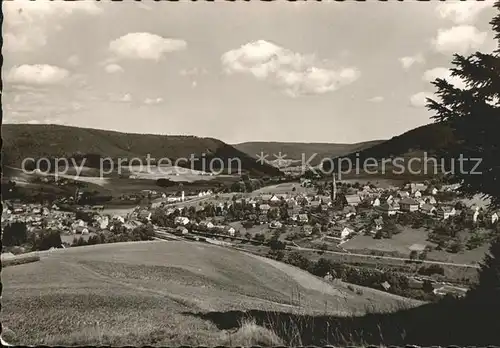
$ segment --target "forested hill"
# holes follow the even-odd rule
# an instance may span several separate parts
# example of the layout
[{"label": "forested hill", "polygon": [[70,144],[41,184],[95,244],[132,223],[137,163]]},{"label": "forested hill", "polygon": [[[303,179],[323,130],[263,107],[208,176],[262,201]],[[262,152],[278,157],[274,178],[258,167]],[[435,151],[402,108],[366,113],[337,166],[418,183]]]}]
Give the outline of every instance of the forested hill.
[{"label": "forested hill", "polygon": [[[94,160],[86,161],[87,165],[93,166],[98,165],[98,157],[108,157],[116,160],[120,158],[129,160],[133,158],[145,159],[148,154],[154,159],[167,158],[173,161],[179,158],[190,158],[191,154],[200,159],[204,153],[208,163],[211,158],[220,158],[224,163],[224,168],[227,168],[228,163],[236,163],[234,159],[238,158],[241,162],[242,169],[249,174],[271,176],[280,174],[279,170],[267,164],[262,165],[256,162],[254,158],[217,139],[191,136],[139,134],[124,133],[113,131],[57,125],[6,124],[2,126],[2,160],[4,165],[19,167],[23,159],[27,157],[40,158],[75,158],[88,157]],[[194,169],[203,170],[201,160],[194,162]],[[217,161],[213,161],[216,166]]]}]

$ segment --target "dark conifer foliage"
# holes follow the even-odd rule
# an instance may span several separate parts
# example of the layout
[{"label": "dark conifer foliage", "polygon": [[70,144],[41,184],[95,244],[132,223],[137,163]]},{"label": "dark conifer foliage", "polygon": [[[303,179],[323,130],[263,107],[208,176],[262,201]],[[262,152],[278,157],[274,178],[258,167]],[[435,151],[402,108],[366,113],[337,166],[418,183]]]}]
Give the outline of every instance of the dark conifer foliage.
[{"label": "dark conifer foliage", "polygon": [[[464,161],[463,172],[457,167],[451,177],[452,181],[461,183],[461,191],[469,195],[478,194],[485,194],[491,199],[493,208],[500,206],[500,131],[500,48],[490,54],[477,52],[467,57],[458,54],[454,55],[452,72],[453,76],[460,77],[466,84],[464,89],[457,88],[441,78],[432,83],[437,87],[437,94],[441,100],[437,101],[428,99],[428,108],[435,113],[434,119],[438,122],[448,122],[460,141],[453,144],[446,149],[448,156],[456,159],[462,156],[466,158],[480,158],[481,162],[476,171],[481,171],[481,175],[469,173],[475,165],[475,161]],[[492,311],[498,310],[500,303],[500,237],[491,244],[489,255],[486,255],[479,273],[479,283],[469,293],[468,298],[476,309]],[[500,0],[494,5],[498,12],[495,18],[490,22],[495,32],[495,38],[500,42]]]},{"label": "dark conifer foliage", "polygon": [[[463,168],[456,166],[450,178],[453,182],[462,183],[462,192],[467,195],[484,194],[491,198],[494,205],[500,205],[500,137],[498,132],[500,128],[500,52],[498,48],[494,53],[488,54],[477,52],[467,57],[455,53],[453,61],[452,76],[460,77],[466,84],[465,89],[457,88],[441,78],[433,82],[437,89],[437,94],[440,100],[434,100],[428,99],[428,108],[435,113],[434,119],[438,122],[446,122],[451,126],[458,141],[452,143],[444,149],[444,155],[457,161],[461,158],[468,159],[463,161]],[[500,41],[500,13],[490,23],[496,33],[496,39]],[[500,12],[500,2],[496,2],[495,6]],[[482,174],[473,174],[478,172]]]}]

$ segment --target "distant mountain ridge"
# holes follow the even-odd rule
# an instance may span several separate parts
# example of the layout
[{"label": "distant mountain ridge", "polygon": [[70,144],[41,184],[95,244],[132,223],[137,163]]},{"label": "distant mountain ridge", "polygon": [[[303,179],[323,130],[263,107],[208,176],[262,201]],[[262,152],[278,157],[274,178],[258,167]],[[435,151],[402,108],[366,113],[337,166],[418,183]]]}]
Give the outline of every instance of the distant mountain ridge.
[{"label": "distant mountain ridge", "polygon": [[[124,158],[129,159],[136,158],[145,159],[148,154],[154,159],[169,158],[172,162],[181,158],[189,159],[192,153],[198,160],[193,163],[193,169],[209,171],[209,167],[204,169],[201,158],[205,158],[207,167],[213,158],[219,158],[223,161],[225,170],[230,165],[236,163],[236,157],[240,160],[242,171],[255,175],[281,175],[280,171],[273,166],[257,163],[255,159],[228,144],[213,138],[204,138],[192,136],[168,135],[136,134],[105,130],[57,125],[6,124],[2,126],[2,161],[4,165],[20,167],[22,160],[27,157],[40,158],[70,158],[90,155],[95,158],[102,157],[108,157],[113,159]],[[214,161],[214,167],[216,167],[220,161]],[[231,171],[235,174],[235,168]]]},{"label": "distant mountain ridge", "polygon": [[290,142],[246,142],[232,145],[237,149],[254,157],[263,153],[270,156],[266,160],[273,161],[281,153],[285,160],[301,160],[304,155],[306,162],[312,155],[317,154],[310,163],[314,165],[321,163],[321,159],[333,157],[342,156],[368,148],[384,142],[386,140],[374,140],[352,144],[332,143],[312,143]]}]

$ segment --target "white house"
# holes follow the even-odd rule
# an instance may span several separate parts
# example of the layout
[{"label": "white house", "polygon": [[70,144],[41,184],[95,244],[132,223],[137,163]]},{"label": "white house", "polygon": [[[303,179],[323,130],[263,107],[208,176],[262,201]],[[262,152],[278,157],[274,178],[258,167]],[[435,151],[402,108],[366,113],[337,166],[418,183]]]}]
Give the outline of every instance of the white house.
[{"label": "white house", "polygon": [[190,221],[189,218],[185,217],[184,217],[178,216],[180,217],[176,217],[174,222],[176,223],[174,224],[181,225],[187,225],[189,222]]},{"label": "white house", "polygon": [[100,229],[105,229],[107,228],[109,224],[109,220],[108,216],[104,216],[99,218],[98,217],[97,221]]},{"label": "white house", "polygon": [[266,204],[261,204],[259,207],[259,208],[262,212],[266,212],[271,208],[270,205]]},{"label": "white house", "polygon": [[298,221],[303,223],[307,223],[308,221],[308,215],[306,214],[299,214],[298,217]]},{"label": "white house", "polygon": [[236,231],[235,230],[233,227],[229,226],[225,226],[224,228],[224,232],[229,235],[232,236],[234,236]]},{"label": "white house", "polygon": [[354,195],[346,195],[345,198],[345,203],[351,206],[357,206],[361,201],[360,197],[356,194]]},{"label": "white house", "polygon": [[436,197],[430,196],[426,196],[428,197],[423,197],[423,199],[424,199],[426,203],[431,204],[436,204],[437,202],[435,198]]},{"label": "white house", "polygon": [[121,223],[124,223],[125,221],[125,220],[122,216],[118,215],[114,215],[112,219],[113,221],[117,221]]},{"label": "white house", "polygon": [[273,197],[272,195],[266,194],[264,195],[263,195],[260,197],[263,202],[269,202]]},{"label": "white house", "polygon": [[436,195],[438,192],[437,188],[433,187],[435,188],[432,188],[430,192],[432,195]]},{"label": "white house", "polygon": [[334,237],[339,238],[342,240],[346,238],[351,234],[355,232],[351,229],[347,227],[335,226],[333,229],[332,233]]},{"label": "white house", "polygon": [[470,215],[468,216],[472,216],[472,220],[475,224],[476,223],[479,216],[479,212],[480,208],[478,206],[474,205],[472,206],[471,206],[468,214]]},{"label": "white house", "polygon": [[386,202],[377,207],[377,211],[378,210],[385,214],[389,216],[395,215],[400,210],[400,206],[396,203],[390,203]]},{"label": "white house", "polygon": [[456,211],[454,207],[444,206],[438,208],[437,213],[438,217],[444,220],[448,219],[450,216],[454,216],[456,213]]},{"label": "white house", "polygon": [[278,221],[274,221],[270,223],[269,226],[272,229],[277,229],[282,227],[282,223]]},{"label": "white house", "polygon": [[278,197],[279,196],[273,195],[270,200],[270,202],[274,203],[278,203],[282,200]]},{"label": "white house", "polygon": [[500,216],[500,212],[493,212],[491,216],[491,223],[494,224],[499,220]]},{"label": "white house", "polygon": [[176,229],[177,233],[180,234],[184,235],[189,233],[188,229],[182,226],[178,226]]},{"label": "white house", "polygon": [[79,226],[79,225],[75,227],[74,232],[74,233],[79,234],[85,235],[90,233],[89,232],[88,228],[87,228],[83,226]]},{"label": "white house", "polygon": [[380,216],[380,218],[374,219],[374,231],[371,232],[375,232],[381,230],[383,227],[383,220]]},{"label": "white house", "polygon": [[411,191],[413,194],[418,191],[425,191],[427,189],[427,185],[420,183],[411,183],[410,186]]},{"label": "white house", "polygon": [[201,221],[199,225],[201,227],[203,227],[207,229],[211,229],[214,228],[214,224],[212,222],[208,221]]},{"label": "white house", "polygon": [[399,191],[398,194],[399,197],[402,198],[409,198],[410,196],[408,192],[406,191]]},{"label": "white house", "polygon": [[148,221],[148,223],[151,219],[152,213],[146,210],[145,210],[138,212],[138,218],[143,221]]},{"label": "white house", "polygon": [[420,208],[423,213],[430,215],[435,214],[437,210],[436,209],[433,205],[429,204],[423,204]]},{"label": "white house", "polygon": [[372,203],[372,206],[375,207],[380,206],[381,203],[379,198],[375,198]]},{"label": "white house", "polygon": [[415,199],[416,198],[420,198],[422,197],[422,193],[421,192],[417,190],[414,194]]}]

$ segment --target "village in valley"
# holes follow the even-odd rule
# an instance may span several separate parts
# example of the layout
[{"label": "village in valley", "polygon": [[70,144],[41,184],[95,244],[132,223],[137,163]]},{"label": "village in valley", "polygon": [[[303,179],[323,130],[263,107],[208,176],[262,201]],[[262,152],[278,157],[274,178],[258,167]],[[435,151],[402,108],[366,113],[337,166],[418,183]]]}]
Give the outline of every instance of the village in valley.
[{"label": "village in valley", "polygon": [[[448,293],[463,295],[471,281],[468,276],[483,256],[489,241],[499,226],[500,212],[486,210],[480,201],[465,201],[457,196],[457,185],[442,185],[436,179],[424,182],[406,182],[398,186],[375,180],[368,182],[338,181],[334,178],[302,177],[271,178],[257,186],[256,190],[246,190],[244,184],[237,182],[230,186],[203,190],[189,190],[180,184],[176,192],[163,192],[160,186],[153,190],[142,190],[133,195],[121,196],[121,201],[139,197],[141,204],[128,209],[114,210],[102,205],[79,204],[84,192],[77,190],[74,196],[64,197],[53,202],[25,203],[15,199],[3,201],[2,228],[26,235],[23,240],[6,240],[7,253],[17,254],[38,250],[48,250],[106,243],[146,240],[180,240],[202,241],[263,255],[304,268],[320,256],[329,258],[332,262],[366,266],[385,269],[404,268],[406,286],[422,292],[425,287],[433,296]],[[392,291],[390,282],[375,280],[365,285]],[[309,260],[305,266],[300,264],[301,257]],[[334,278],[329,272],[319,276]],[[427,298],[419,292],[417,298]],[[465,272],[456,271],[465,266]]]}]

